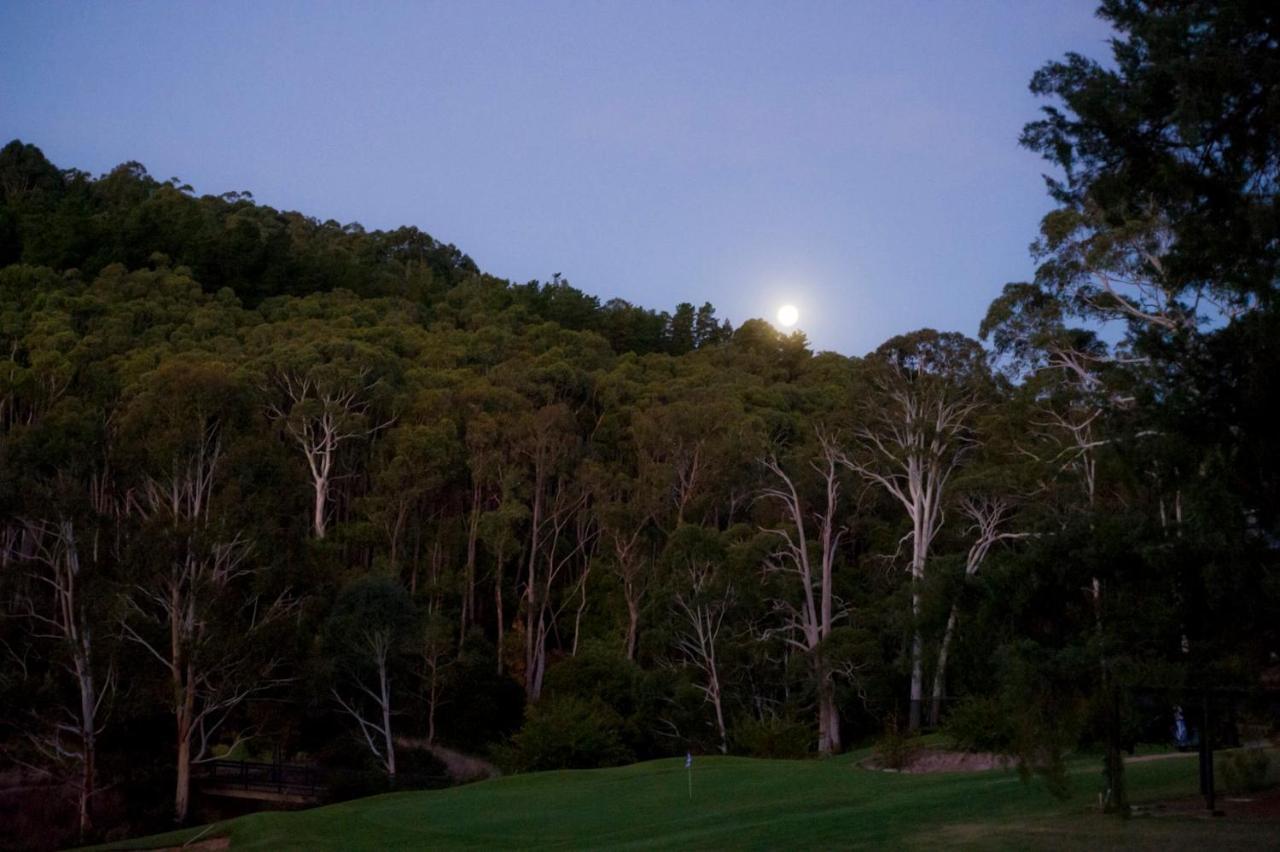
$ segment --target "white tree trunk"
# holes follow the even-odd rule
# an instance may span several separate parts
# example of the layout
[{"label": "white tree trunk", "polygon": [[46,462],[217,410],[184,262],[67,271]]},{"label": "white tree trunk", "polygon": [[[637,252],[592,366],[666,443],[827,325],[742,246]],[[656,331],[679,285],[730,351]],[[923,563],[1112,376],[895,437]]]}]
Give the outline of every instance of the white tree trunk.
[{"label": "white tree trunk", "polygon": [[932,544],[943,523],[943,503],[949,478],[974,443],[968,432],[968,422],[977,404],[965,396],[954,398],[946,383],[918,369],[912,377],[898,369],[890,381],[880,386],[887,402],[874,423],[858,431],[864,450],[860,459],[842,458],[843,463],[890,494],[904,509],[912,525],[912,552],[910,569],[912,619],[909,731],[919,731],[924,697],[923,642],[921,616],[921,595]]},{"label": "white tree trunk", "polygon": [[[833,629],[834,560],[845,530],[836,526],[840,492],[838,473],[843,455],[830,436],[818,431],[819,455],[810,465],[820,476],[825,489],[825,498],[822,511],[807,512],[794,480],[775,458],[764,459],[765,468],[778,480],[778,485],[762,489],[761,494],[782,504],[788,526],[784,529],[767,530],[781,539],[781,544],[764,566],[767,571],[795,576],[799,581],[802,601],[799,608],[784,600],[775,601],[775,606],[790,616],[782,632],[791,646],[805,653],[813,668],[817,698],[816,712],[819,732],[818,747],[821,754],[833,754],[841,748],[839,717],[829,663],[821,657],[820,645]],[[821,559],[816,578],[811,559],[807,531],[811,519],[817,523]]]}]

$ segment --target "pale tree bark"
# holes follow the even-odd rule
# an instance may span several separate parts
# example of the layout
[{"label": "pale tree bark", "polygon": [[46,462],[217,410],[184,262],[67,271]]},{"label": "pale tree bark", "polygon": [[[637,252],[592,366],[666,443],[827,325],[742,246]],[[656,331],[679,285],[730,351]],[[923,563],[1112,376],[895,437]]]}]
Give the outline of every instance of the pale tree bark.
[{"label": "pale tree bark", "polygon": [[518,451],[527,460],[531,489],[530,515],[521,590],[521,611],[516,615],[523,629],[524,653],[524,684],[527,701],[538,701],[547,663],[547,643],[556,626],[556,618],[568,602],[568,594],[558,601],[555,592],[570,565],[589,561],[596,536],[587,508],[588,492],[576,485],[565,468],[577,449],[579,440],[571,411],[562,404],[552,404],[533,411]]},{"label": "pale tree bark", "polygon": [[[1062,410],[1043,405],[1034,424],[1038,436],[1055,449],[1048,454],[1020,446],[1020,451],[1055,473],[1074,475],[1079,480],[1088,510],[1092,513],[1096,507],[1098,494],[1098,451],[1109,443],[1108,439],[1099,437],[1095,425],[1105,412],[1102,397],[1104,390],[1099,379],[1090,369],[1090,355],[1073,350],[1056,349],[1051,353],[1048,368],[1065,370],[1075,393]],[[1095,575],[1087,592],[1091,596],[1095,617],[1095,625],[1100,631],[1103,592],[1101,580]],[[1112,396],[1107,402],[1113,406],[1124,406],[1132,400]]]},{"label": "pale tree bark", "polygon": [[541,535],[531,534],[530,548],[537,547],[531,554],[525,589],[525,676],[526,696],[531,702],[540,699],[547,663],[548,644],[560,614],[573,596],[565,595],[563,600],[557,601],[555,592],[561,578],[567,576],[574,565],[579,567],[578,581],[584,583],[598,534],[587,510],[588,495],[560,479],[546,506],[542,520],[544,528]]},{"label": "pale tree bark", "polygon": [[944,379],[925,374],[921,369],[909,373],[895,368],[891,379],[880,384],[883,403],[869,424],[856,431],[863,448],[858,457],[843,456],[842,463],[887,492],[902,506],[912,524],[909,536],[912,546],[910,565],[912,618],[909,731],[920,730],[924,692],[923,638],[920,622],[923,586],[932,544],[944,522],[944,500],[949,479],[973,444],[968,422],[977,405],[971,397],[947,388]]},{"label": "pale tree bark", "polygon": [[315,538],[324,539],[328,526],[328,508],[338,452],[346,442],[365,438],[389,426],[391,421],[374,426],[368,424],[369,401],[368,394],[376,383],[367,382],[363,372],[351,386],[338,388],[324,387],[309,376],[284,372],[276,376],[274,400],[267,405],[267,413],[272,419],[282,423],[287,434],[302,452],[307,463],[313,490],[311,526]]},{"label": "pale tree bark", "polygon": [[[970,498],[964,501],[960,510],[972,521],[971,531],[974,539],[966,555],[964,578],[966,582],[977,575],[993,546],[1000,541],[1023,538],[1024,534],[1003,531],[1012,510],[1012,504],[1005,498],[988,496]],[[930,724],[935,727],[939,724],[942,704],[945,692],[945,682],[949,651],[958,620],[959,599],[953,601],[940,645],[934,675],[930,713]]]},{"label": "pale tree bark", "polygon": [[1088,202],[1081,228],[1058,251],[1080,271],[1065,294],[1079,305],[1077,313],[1093,312],[1104,317],[1124,320],[1132,326],[1153,328],[1170,334],[1195,334],[1208,317],[1201,309],[1203,303],[1209,305],[1221,320],[1231,321],[1257,309],[1261,304],[1255,296],[1231,293],[1207,280],[1188,285],[1169,274],[1166,262],[1177,240],[1167,214],[1150,205],[1139,211],[1119,230],[1111,226],[1103,212]]},{"label": "pale tree bark", "polygon": [[464,568],[462,605],[460,609],[459,642],[460,649],[464,646],[469,625],[475,622],[476,596],[476,574],[480,520],[486,495],[481,483],[478,478],[473,484],[467,523],[466,554]]},{"label": "pale tree bark", "polygon": [[612,567],[615,574],[621,582],[627,611],[627,621],[624,646],[627,659],[635,660],[637,649],[641,607],[649,578],[645,569],[647,565],[642,538],[646,528],[652,519],[652,515],[645,515],[628,529],[609,529],[608,537],[614,556]]},{"label": "pale tree bark", "polygon": [[[216,634],[213,610],[221,596],[250,579],[255,569],[248,563],[251,545],[237,534],[224,541],[205,541],[216,537],[212,514],[214,485],[221,454],[217,423],[205,426],[200,443],[184,458],[175,460],[167,477],[147,479],[141,495],[135,495],[129,505],[142,515],[172,524],[181,546],[172,557],[168,571],[150,582],[134,585],[123,597],[129,611],[120,619],[124,636],[144,648],[169,675],[176,732],[175,819],[183,823],[189,814],[191,766],[208,759],[221,727],[245,700],[285,682],[271,676],[278,662],[274,658],[259,663],[244,647],[243,641],[290,614],[297,603],[284,593],[264,605],[252,597],[245,623],[227,627],[235,633]],[[167,631],[167,643],[138,628],[150,624]]]},{"label": "pale tree bark", "polygon": [[427,719],[428,723],[427,740],[428,744],[434,744],[436,731],[436,719],[437,711],[441,703],[441,681],[440,674],[443,667],[442,660],[445,654],[445,649],[440,645],[433,643],[429,637],[424,648],[423,656],[425,668]]},{"label": "pale tree bark", "polygon": [[703,471],[704,440],[694,440],[687,442],[681,441],[673,458],[673,467],[676,479],[675,499],[676,509],[676,526],[683,525],[687,508],[698,490]]},{"label": "pale tree bark", "polygon": [[697,686],[713,709],[722,753],[728,754],[728,740],[722,698],[721,675],[717,657],[717,643],[725,617],[733,602],[734,592],[732,584],[727,584],[716,595],[711,588],[714,583],[714,567],[704,562],[691,562],[688,572],[688,592],[676,593],[675,604],[682,615],[685,629],[677,636],[677,647],[688,661],[699,670],[701,681]]},{"label": "pale tree bark", "polygon": [[32,577],[48,592],[37,601],[34,596],[23,597],[18,611],[31,625],[27,638],[52,641],[64,659],[60,666],[75,681],[77,702],[57,707],[59,715],[34,719],[26,734],[31,745],[47,764],[61,768],[72,776],[77,795],[77,828],[82,841],[92,828],[93,801],[97,791],[97,738],[101,734],[104,703],[114,691],[115,676],[111,668],[100,683],[96,676],[100,663],[95,652],[93,623],[81,587],[85,575],[74,523],[66,518],[53,522],[24,522],[4,538],[4,562],[28,562],[37,567]]},{"label": "pale tree bark", "polygon": [[[822,508],[807,512],[793,478],[774,457],[766,458],[762,463],[777,483],[761,490],[760,495],[780,504],[788,527],[764,530],[780,538],[780,544],[767,561],[765,570],[793,577],[799,582],[801,601],[798,606],[785,599],[775,600],[774,606],[787,620],[779,633],[787,643],[805,653],[814,667],[819,730],[818,747],[820,754],[831,754],[841,751],[841,736],[832,665],[821,654],[820,645],[831,633],[835,619],[833,609],[833,572],[835,555],[846,532],[836,521],[840,497],[839,466],[842,455],[832,436],[818,432],[819,454],[810,465],[820,478],[824,492]],[[810,526],[816,527],[817,565],[813,563],[809,534]]]},{"label": "pale tree bark", "polygon": [[[360,638],[362,650],[373,665],[375,683],[371,686],[358,676],[351,679],[361,699],[348,699],[335,687],[331,691],[340,708],[357,723],[358,730],[370,751],[381,764],[393,783],[396,775],[396,756],[392,725],[392,694],[389,664],[393,641],[392,632],[388,629],[366,630]],[[372,703],[371,711],[362,706],[364,699]]]},{"label": "pale tree bark", "polygon": [[497,631],[496,673],[500,676],[504,673],[505,641],[505,622],[503,592],[505,557],[505,547],[500,543],[496,549],[494,560],[494,594],[495,616]]}]

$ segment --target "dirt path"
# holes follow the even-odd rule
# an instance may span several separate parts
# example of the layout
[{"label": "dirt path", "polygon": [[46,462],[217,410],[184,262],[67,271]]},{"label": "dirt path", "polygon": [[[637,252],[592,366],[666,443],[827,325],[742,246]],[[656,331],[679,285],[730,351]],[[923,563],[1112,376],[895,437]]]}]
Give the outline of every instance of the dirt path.
[{"label": "dirt path", "polygon": [[1198,757],[1198,751],[1189,751],[1185,752],[1172,752],[1131,757],[1124,757],[1125,764],[1147,762],[1170,759]]},{"label": "dirt path", "polygon": [[453,780],[459,783],[498,777],[502,774],[493,764],[480,758],[462,753],[437,744],[432,744],[421,738],[397,737],[395,741],[397,747],[428,752],[443,763]]},{"label": "dirt path", "polygon": [[[914,755],[908,763],[900,769],[894,770],[878,766],[873,758],[862,762],[865,768],[882,771],[895,771],[911,774],[958,772],[978,772],[996,769],[1010,769],[1016,764],[1012,757],[992,753],[955,751],[942,749],[924,748]],[[1172,759],[1197,757],[1197,752],[1173,752],[1124,758],[1126,764]]]}]

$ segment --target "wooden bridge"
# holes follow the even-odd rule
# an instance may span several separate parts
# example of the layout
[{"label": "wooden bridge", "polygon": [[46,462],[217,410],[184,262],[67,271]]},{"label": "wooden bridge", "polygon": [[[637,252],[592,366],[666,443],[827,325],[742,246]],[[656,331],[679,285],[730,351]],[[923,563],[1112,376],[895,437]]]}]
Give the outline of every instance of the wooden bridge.
[{"label": "wooden bridge", "polygon": [[204,795],[303,805],[318,804],[327,788],[321,769],[313,766],[276,763],[262,763],[228,760],[213,760],[193,766],[193,782]]}]

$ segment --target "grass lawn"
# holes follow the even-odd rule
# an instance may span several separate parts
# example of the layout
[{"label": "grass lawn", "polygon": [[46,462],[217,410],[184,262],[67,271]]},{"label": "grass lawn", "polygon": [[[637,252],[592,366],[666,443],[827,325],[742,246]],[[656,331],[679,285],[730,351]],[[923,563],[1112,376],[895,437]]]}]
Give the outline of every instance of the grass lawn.
[{"label": "grass lawn", "polygon": [[[1039,783],[1022,784],[1015,773],[998,771],[968,774],[907,775],[869,771],[856,765],[866,751],[823,761],[772,761],[725,757],[699,757],[694,763],[692,800],[682,759],[661,760],[615,769],[555,772],[507,777],[440,791],[394,793],[307,811],[253,814],[203,829],[192,829],[121,845],[128,849],[180,844],[191,838],[229,837],[232,849],[550,848],[633,847],[704,848],[951,848],[1044,849],[1151,848],[1280,849],[1280,824],[1169,816],[1134,818],[1126,823],[1091,812],[1100,780],[1100,759],[1079,757],[1070,767],[1076,794],[1066,802],[1052,798]],[[1138,802],[1192,795],[1198,790],[1195,758],[1176,757],[1132,764],[1127,768],[1132,800]]]}]

